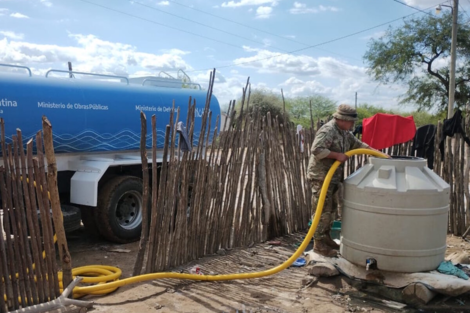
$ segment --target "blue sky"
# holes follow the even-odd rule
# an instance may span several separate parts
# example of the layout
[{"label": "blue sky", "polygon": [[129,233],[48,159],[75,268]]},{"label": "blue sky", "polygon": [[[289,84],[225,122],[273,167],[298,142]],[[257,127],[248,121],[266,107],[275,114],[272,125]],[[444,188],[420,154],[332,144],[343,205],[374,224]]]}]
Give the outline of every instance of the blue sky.
[{"label": "blue sky", "polygon": [[[163,70],[174,75],[180,67],[196,82],[206,86],[209,79],[209,69],[216,67],[218,73],[214,91],[222,106],[239,97],[249,75],[253,88],[264,88],[279,92],[281,88],[290,97],[318,94],[326,96],[340,103],[354,104],[355,92],[358,92],[358,102],[389,108],[397,108],[398,96],[404,93],[406,87],[399,85],[380,86],[367,76],[363,58],[369,39],[381,35],[388,26],[399,27],[403,21],[388,22],[414,13],[418,16],[425,14],[391,0],[165,0],[0,0],[0,62],[29,66],[36,75],[43,75],[50,68],[67,70],[67,61],[71,61],[76,71],[135,76],[156,75]],[[409,5],[422,9],[433,7],[438,3],[451,4],[440,0],[401,0]],[[364,32],[314,48],[310,47],[364,30]],[[470,10],[470,1],[461,0],[462,9]],[[289,53],[303,48],[308,48],[295,53]],[[367,30],[383,23],[388,24]],[[434,9],[427,10],[434,14]]]}]

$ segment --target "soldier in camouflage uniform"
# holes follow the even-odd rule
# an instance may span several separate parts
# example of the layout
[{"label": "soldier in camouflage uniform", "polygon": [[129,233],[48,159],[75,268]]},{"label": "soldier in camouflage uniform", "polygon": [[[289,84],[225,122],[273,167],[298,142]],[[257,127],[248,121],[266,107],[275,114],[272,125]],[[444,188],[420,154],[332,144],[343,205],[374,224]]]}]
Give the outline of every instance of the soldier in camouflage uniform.
[{"label": "soldier in camouflage uniform", "polygon": [[[312,192],[312,200],[313,214],[314,216],[324,179],[335,161],[345,162],[348,158],[345,154],[347,151],[360,148],[365,148],[372,149],[353,135],[350,131],[357,119],[357,113],[355,109],[349,105],[341,104],[333,115],[334,118],[319,129],[316,135],[311,149],[311,153],[308,166],[307,178],[311,184]],[[338,190],[338,186],[344,166],[341,164],[336,171],[332,179],[328,189],[320,221],[314,235],[314,251],[325,256],[332,257],[337,255],[338,244],[330,237],[330,231],[336,212],[333,206],[334,201],[333,197],[334,193]]]}]

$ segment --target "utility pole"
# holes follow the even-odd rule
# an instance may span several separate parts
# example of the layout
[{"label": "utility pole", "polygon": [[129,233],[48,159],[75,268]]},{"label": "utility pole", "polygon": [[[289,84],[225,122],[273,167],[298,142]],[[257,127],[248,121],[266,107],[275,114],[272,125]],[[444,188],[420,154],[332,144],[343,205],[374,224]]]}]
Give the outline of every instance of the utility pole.
[{"label": "utility pole", "polygon": [[455,91],[455,79],[456,57],[456,45],[458,25],[458,10],[459,0],[453,0],[453,6],[452,10],[453,14],[452,31],[451,54],[450,78],[449,81],[449,92],[448,115],[448,119],[453,118],[453,111]]},{"label": "utility pole", "polygon": [[357,111],[357,92],[355,92],[355,108]]}]

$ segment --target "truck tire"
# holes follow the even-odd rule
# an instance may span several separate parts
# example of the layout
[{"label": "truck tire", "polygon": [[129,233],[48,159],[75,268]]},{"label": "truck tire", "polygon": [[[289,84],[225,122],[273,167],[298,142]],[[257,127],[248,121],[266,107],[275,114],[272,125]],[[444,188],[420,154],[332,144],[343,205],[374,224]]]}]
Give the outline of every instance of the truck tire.
[{"label": "truck tire", "polygon": [[[80,209],[74,206],[62,204],[61,209],[63,217],[63,223],[64,229],[66,233],[70,233],[79,229],[80,228],[81,214]],[[38,216],[39,226],[42,231],[41,216],[39,210],[37,211]],[[51,214],[52,217],[52,210],[50,210]],[[53,226],[53,223],[51,219],[52,224]]]},{"label": "truck tire", "polygon": [[95,213],[95,220],[103,237],[110,241],[118,243],[128,243],[140,240],[142,225],[142,210],[143,198],[142,193],[143,187],[141,178],[130,176],[122,176],[110,179],[101,189],[99,193],[97,210]]}]

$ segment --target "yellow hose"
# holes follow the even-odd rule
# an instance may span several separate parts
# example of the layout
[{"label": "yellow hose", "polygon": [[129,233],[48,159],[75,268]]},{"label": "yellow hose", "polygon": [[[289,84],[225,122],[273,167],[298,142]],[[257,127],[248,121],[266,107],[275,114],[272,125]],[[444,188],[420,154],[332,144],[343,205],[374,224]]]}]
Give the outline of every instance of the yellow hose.
[{"label": "yellow hose", "polygon": [[[120,287],[131,284],[145,281],[166,278],[206,281],[219,281],[258,278],[273,275],[287,268],[295,262],[302,254],[307,247],[317,228],[323,208],[323,206],[328,188],[334,173],[340,164],[340,162],[336,160],[329,170],[325,178],[320,195],[315,214],[310,228],[302,243],[292,256],[283,263],[273,268],[259,272],[216,275],[203,275],[168,272],[145,274],[120,280],[121,270],[117,267],[98,265],[93,265],[75,268],[71,271],[73,276],[79,276],[83,277],[82,283],[93,283],[98,284],[91,286],[76,286],[73,291],[75,298],[87,295],[101,295],[109,293]],[[363,149],[357,149],[344,153],[349,157],[354,155],[365,154],[380,157],[388,157],[384,154],[375,150]],[[59,271],[59,282],[62,283],[62,273]]]}]

